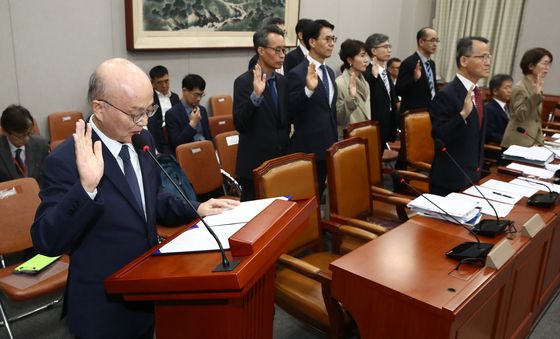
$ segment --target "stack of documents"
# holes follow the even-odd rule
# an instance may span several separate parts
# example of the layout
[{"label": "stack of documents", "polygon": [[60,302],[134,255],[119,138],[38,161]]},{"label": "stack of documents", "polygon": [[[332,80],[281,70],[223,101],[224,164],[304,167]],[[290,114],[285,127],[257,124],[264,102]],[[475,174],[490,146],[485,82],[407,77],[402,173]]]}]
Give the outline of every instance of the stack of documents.
[{"label": "stack of documents", "polygon": [[518,171],[522,172],[525,176],[534,176],[545,179],[551,179],[554,175],[554,170],[550,168],[551,164],[546,165],[546,169],[538,168],[533,166],[529,166],[517,163],[512,163],[508,165],[507,164],[507,168]]},{"label": "stack of documents", "polygon": [[451,194],[446,197],[430,194],[423,194],[410,202],[407,206],[418,214],[425,216],[449,221],[466,225],[473,225],[477,224],[481,217],[481,213],[480,208],[475,201],[467,201],[459,195],[453,195]]},{"label": "stack of documents", "polygon": [[516,145],[511,145],[507,150],[503,152],[502,157],[508,160],[528,163],[540,166],[543,166],[547,163],[551,162],[554,158],[555,154],[543,147],[534,146],[532,147],[524,147]]}]

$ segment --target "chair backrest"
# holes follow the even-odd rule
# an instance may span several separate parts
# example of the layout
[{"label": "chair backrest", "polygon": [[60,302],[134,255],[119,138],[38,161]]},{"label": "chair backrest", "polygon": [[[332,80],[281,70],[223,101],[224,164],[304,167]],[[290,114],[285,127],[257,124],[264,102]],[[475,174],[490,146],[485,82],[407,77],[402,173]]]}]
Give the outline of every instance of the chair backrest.
[{"label": "chair backrest", "polygon": [[0,182],[0,209],[1,213],[0,222],[0,254],[17,252],[32,247],[32,242],[30,234],[30,229],[35,217],[36,210],[40,202],[39,195],[39,187],[35,179],[26,177],[3,182]]},{"label": "chair backrest", "polygon": [[327,162],[328,178],[329,200],[330,212],[344,216],[361,219],[371,215],[372,207],[372,201],[369,174],[368,148],[365,139],[355,137],[335,142],[327,151]]},{"label": "chair backrest", "polygon": [[233,101],[231,95],[218,95],[210,97],[210,105],[212,113],[212,116],[227,115],[232,115],[233,111]]},{"label": "chair backrest", "polygon": [[179,145],[176,150],[176,155],[177,161],[182,169],[190,180],[196,194],[199,195],[211,192],[221,188],[223,181],[218,160],[212,142],[206,140]]},{"label": "chair backrest", "polygon": [[434,143],[431,134],[431,122],[429,114],[426,110],[422,112],[412,112],[407,114],[403,117],[404,121],[404,139],[406,159],[408,163],[415,162],[422,162],[430,164],[432,163],[434,155]]},{"label": "chair backrest", "polygon": [[[265,161],[257,168],[253,170],[253,175],[255,187],[255,193],[257,198],[265,198],[281,196],[291,196],[292,200],[305,199],[313,197],[318,197],[318,190],[316,176],[316,167],[313,154],[295,153]],[[286,252],[292,252],[306,247],[310,245],[315,245],[319,240],[320,206],[310,217],[304,231],[288,248]]]},{"label": "chair backrest", "polygon": [[230,131],[228,132],[221,133],[215,136],[214,140],[216,148],[222,169],[229,173],[232,177],[237,178],[236,172],[237,154],[239,139],[239,133],[236,131]]},{"label": "chair backrest", "polygon": [[51,142],[58,140],[63,140],[70,136],[75,130],[75,122],[83,118],[82,112],[59,112],[49,114],[48,119],[48,124]]},{"label": "chair backrest", "polygon": [[347,139],[353,137],[358,137],[366,140],[367,142],[369,158],[369,168],[370,180],[372,185],[381,187],[383,186],[382,159],[383,151],[381,147],[381,141],[379,125],[377,121],[366,121],[362,122],[359,122],[348,125],[344,130],[344,138]]},{"label": "chair backrest", "polygon": [[210,133],[213,139],[217,135],[225,132],[234,131],[235,129],[233,121],[233,115],[223,115],[221,116],[213,116],[209,117],[209,123]]}]

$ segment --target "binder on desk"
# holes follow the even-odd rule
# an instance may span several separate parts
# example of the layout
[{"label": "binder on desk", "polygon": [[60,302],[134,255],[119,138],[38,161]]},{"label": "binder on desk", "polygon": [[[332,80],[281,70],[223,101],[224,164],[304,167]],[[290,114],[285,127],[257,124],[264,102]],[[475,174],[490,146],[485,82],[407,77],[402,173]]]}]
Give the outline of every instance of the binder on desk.
[{"label": "binder on desk", "polygon": [[539,147],[535,146],[531,147],[524,147],[516,145],[511,145],[507,150],[502,153],[502,158],[507,160],[527,163],[543,167],[548,163],[554,160],[555,154],[543,147]]}]

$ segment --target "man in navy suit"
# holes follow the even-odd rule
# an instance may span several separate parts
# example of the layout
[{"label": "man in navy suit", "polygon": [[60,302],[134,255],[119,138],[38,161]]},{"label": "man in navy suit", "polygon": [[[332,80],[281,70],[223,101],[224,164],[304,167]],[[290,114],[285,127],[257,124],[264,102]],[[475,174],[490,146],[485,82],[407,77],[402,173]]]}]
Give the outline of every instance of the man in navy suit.
[{"label": "man in navy suit", "polygon": [[315,20],[306,27],[303,33],[304,42],[309,52],[308,58],[302,62],[289,72],[287,76],[288,96],[288,105],[290,114],[293,119],[294,131],[291,140],[290,151],[295,152],[314,153],[316,158],[318,185],[320,196],[326,186],[325,182],[327,173],[326,162],[326,151],[337,139],[336,103],[337,89],[333,70],[325,64],[325,60],[330,57],[337,39],[333,33],[334,25],[325,20]]},{"label": "man in navy suit", "polygon": [[281,156],[286,153],[289,142],[290,123],[286,111],[286,78],[275,71],[283,66],[285,51],[284,32],[276,26],[270,25],[257,31],[253,37],[253,44],[259,59],[253,70],[249,70],[238,77],[234,83],[233,116],[235,127],[239,134],[239,143],[237,157],[236,170],[238,181],[242,187],[241,202],[255,199],[252,171],[267,160]]},{"label": "man in navy suit", "polygon": [[[124,59],[111,59],[102,63],[91,76],[88,97],[93,113],[87,125],[81,120],[77,122],[75,135],[64,142],[45,160],[43,174],[44,186],[40,194],[41,201],[31,231],[34,247],[41,254],[54,256],[66,253],[71,256],[63,310],[67,315],[70,332],[79,338],[152,338],[154,321],[150,303],[125,302],[118,296],[107,294],[104,288],[104,279],[157,244],[156,221],[168,225],[177,225],[189,222],[197,217],[183,200],[161,191],[159,170],[146,153],[137,153],[131,143],[131,136],[144,133],[153,146],[153,139],[144,128],[154,111],[152,91],[148,77],[139,67]],[[201,215],[213,214],[235,205],[233,201],[211,200],[202,204],[192,202]]]},{"label": "man in navy suit", "polygon": [[148,129],[154,138],[158,152],[163,153],[170,153],[170,150],[165,125],[165,116],[167,111],[173,106],[180,102],[178,95],[170,90],[169,81],[169,76],[167,68],[161,65],[159,65],[152,68],[149,73],[153,89],[153,96],[154,104],[158,106],[156,113],[148,119]]},{"label": "man in navy suit", "polygon": [[[283,31],[283,35],[286,35],[285,24],[285,22],[283,18],[277,17],[269,17],[264,20],[261,23],[258,28],[259,29],[270,25],[274,25],[278,27],[279,29]],[[255,54],[250,60],[248,64],[248,70],[253,70],[255,66],[257,63],[259,57],[258,53],[255,53]],[[280,74],[284,74],[282,66],[278,71]]]},{"label": "man in navy suit", "polygon": [[493,76],[489,83],[489,88],[493,98],[485,105],[485,112],[487,116],[486,135],[486,142],[501,144],[505,129],[509,121],[509,111],[508,104],[512,94],[512,89],[513,79],[510,75],[504,74],[498,74]]},{"label": "man in navy suit", "polygon": [[205,107],[199,104],[204,94],[206,84],[204,79],[200,76],[196,74],[189,74],[182,79],[182,100],[171,108],[167,113],[165,118],[169,142],[171,150],[171,154],[175,154],[176,149],[179,145],[195,141],[208,140],[212,140],[209,126],[208,115]]},{"label": "man in navy suit", "polygon": [[306,26],[313,21],[309,19],[303,18],[298,21],[295,28],[296,34],[298,41],[298,46],[287,54],[284,61],[284,74],[286,74],[301,62],[306,59],[309,52],[305,46],[303,38],[303,32]]},{"label": "man in navy suit", "polygon": [[[435,141],[435,151],[430,176],[430,192],[444,196],[451,192],[457,192],[465,189],[471,185],[469,181],[451,160],[449,155],[455,159],[473,182],[480,180],[480,170],[483,160],[483,150],[485,130],[485,116],[483,106],[482,96],[476,84],[482,78],[488,77],[490,68],[491,55],[487,39],[480,37],[466,37],[460,39],[457,44],[456,61],[458,72],[454,80],[436,94],[430,106],[430,117],[432,125],[432,136]],[[444,146],[446,152],[441,151]],[[443,144],[439,143],[439,139]]]},{"label": "man in navy suit", "polygon": [[401,97],[401,103],[400,112],[403,113],[408,110],[419,108],[429,108],[430,103],[436,92],[436,66],[431,57],[436,51],[440,41],[436,31],[429,27],[424,27],[417,32],[416,40],[418,49],[415,53],[404,59],[401,65],[396,85],[396,94]]}]

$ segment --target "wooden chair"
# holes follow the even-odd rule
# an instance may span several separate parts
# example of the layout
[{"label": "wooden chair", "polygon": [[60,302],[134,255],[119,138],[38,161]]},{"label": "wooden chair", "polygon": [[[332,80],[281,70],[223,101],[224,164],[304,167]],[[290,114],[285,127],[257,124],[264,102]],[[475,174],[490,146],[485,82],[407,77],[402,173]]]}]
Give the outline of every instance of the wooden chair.
[{"label": "wooden chair", "polygon": [[[0,289],[10,300],[18,302],[34,299],[64,289],[66,282],[68,270],[57,265],[47,269],[36,276],[29,277],[13,274],[13,269],[22,263],[19,263],[5,267],[4,262],[4,255],[21,252],[32,247],[30,229],[33,222],[36,210],[40,202],[38,195],[39,187],[35,179],[31,178],[21,178],[0,183],[0,209],[2,213],[0,220],[0,255],[2,263],[0,270]],[[0,302],[0,312],[4,325],[9,337],[13,339],[10,323],[60,303],[61,297],[30,312],[12,317],[7,317],[4,305]],[[68,256],[63,256],[62,261],[68,263]]]},{"label": "wooden chair", "polygon": [[210,107],[212,111],[212,116],[228,115],[232,115],[233,111],[233,101],[231,95],[218,95],[210,97]]},{"label": "wooden chair", "polygon": [[434,143],[431,134],[431,122],[429,112],[425,109],[406,111],[402,116],[401,147],[397,164],[397,168],[402,169],[412,169],[426,172],[430,171],[434,155]]},{"label": "wooden chair", "polygon": [[[395,194],[385,195],[372,193],[369,170],[368,150],[366,140],[354,137],[336,142],[327,150],[327,163],[330,217],[331,222],[362,228],[369,232],[381,235],[396,226],[409,219],[405,208],[412,198]],[[335,248],[341,246],[340,252],[349,252],[363,243],[345,237],[340,239],[340,243],[334,243]],[[383,204],[383,208],[375,208],[375,204]]]},{"label": "wooden chair", "polygon": [[[332,338],[340,338],[343,333],[355,325],[338,301],[334,300],[330,295],[330,281],[331,273],[328,266],[333,260],[340,258],[338,254],[324,251],[322,239],[322,224],[320,216],[320,206],[310,218],[304,232],[288,247],[287,252],[278,259],[281,266],[277,272],[275,284],[275,303],[295,317],[326,333]],[[295,153],[267,161],[253,171],[256,197],[261,198],[289,195],[295,200],[314,197],[318,198],[318,191],[314,158],[312,154]],[[338,228],[333,227],[336,236],[340,233],[356,236],[365,241],[373,239],[374,235],[357,228],[345,226]],[[307,255],[295,256],[305,252]]]},{"label": "wooden chair", "polygon": [[214,140],[221,167],[228,173],[232,175],[232,177],[237,178],[236,172],[237,154],[238,147],[239,141],[239,133],[236,131],[230,131],[228,132],[221,133],[215,136]]},{"label": "wooden chair", "polygon": [[82,112],[76,112],[63,112],[53,113],[49,114],[48,119],[48,124],[50,136],[50,141],[53,142],[59,140],[63,140],[70,136],[75,130],[75,122],[83,118]]},{"label": "wooden chair", "polygon": [[223,115],[221,116],[213,116],[209,117],[209,123],[210,133],[213,139],[218,134],[227,132],[231,131],[235,131],[233,120],[233,115]]},{"label": "wooden chair", "polygon": [[[203,196],[222,190],[225,198],[236,199],[240,198],[237,196],[228,196],[225,189],[224,182],[224,178],[212,142],[206,140],[179,145],[176,150],[176,157],[179,164],[191,182],[195,192],[198,197]],[[231,184],[236,188],[238,192],[241,192],[238,184],[235,182]],[[226,179],[230,179],[231,175],[227,174]],[[203,198],[198,200],[207,200]]]}]

